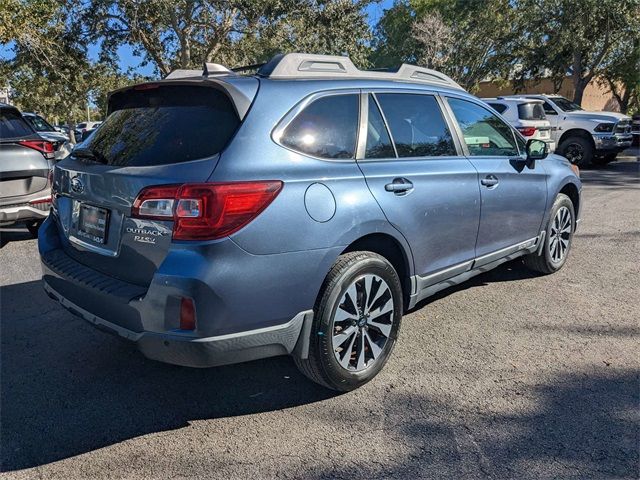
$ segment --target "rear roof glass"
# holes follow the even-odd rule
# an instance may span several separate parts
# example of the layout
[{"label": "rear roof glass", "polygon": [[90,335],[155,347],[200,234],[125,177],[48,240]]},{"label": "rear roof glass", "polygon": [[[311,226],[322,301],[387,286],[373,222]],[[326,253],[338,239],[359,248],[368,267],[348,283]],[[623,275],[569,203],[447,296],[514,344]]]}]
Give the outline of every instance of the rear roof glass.
[{"label": "rear roof glass", "polygon": [[29,136],[34,134],[33,130],[27,123],[18,111],[12,108],[0,108],[0,139],[15,138]]},{"label": "rear roof glass", "polygon": [[110,100],[110,114],[100,127],[81,146],[91,151],[99,162],[116,166],[149,166],[183,162],[208,157],[219,153],[226,145],[239,127],[240,121],[232,102],[224,92],[210,87],[200,86],[168,85],[142,90],[128,90],[114,94]]}]

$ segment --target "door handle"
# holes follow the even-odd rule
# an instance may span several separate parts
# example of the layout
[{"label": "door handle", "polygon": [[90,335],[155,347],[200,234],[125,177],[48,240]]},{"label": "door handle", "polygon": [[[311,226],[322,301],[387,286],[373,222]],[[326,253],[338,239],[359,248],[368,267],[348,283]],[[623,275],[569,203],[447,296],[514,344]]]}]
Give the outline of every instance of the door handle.
[{"label": "door handle", "polygon": [[480,180],[480,182],[483,186],[492,187],[498,184],[499,182],[498,178],[494,175],[489,175],[483,179]]},{"label": "door handle", "polygon": [[389,192],[393,192],[397,194],[403,194],[413,189],[413,183],[405,178],[395,178],[392,182],[385,185],[385,190]]}]

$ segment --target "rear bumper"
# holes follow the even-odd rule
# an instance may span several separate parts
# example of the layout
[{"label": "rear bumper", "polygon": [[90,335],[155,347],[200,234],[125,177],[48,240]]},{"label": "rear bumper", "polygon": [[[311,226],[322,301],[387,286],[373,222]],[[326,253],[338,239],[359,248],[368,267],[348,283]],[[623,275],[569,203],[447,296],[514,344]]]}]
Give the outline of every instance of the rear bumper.
[{"label": "rear bumper", "polygon": [[[42,226],[38,238],[45,289],[50,296],[76,315],[96,326],[134,342],[146,357],[156,360],[191,367],[209,367],[292,353],[302,329],[312,318],[312,307],[325,274],[324,264],[333,262],[335,253],[319,251],[269,255],[250,255],[229,240],[198,248],[180,249],[178,245],[170,251],[148,286],[139,286],[104,274],[77,261],[66,253],[63,235],[59,234],[56,217],[52,215]],[[180,298],[191,298],[195,303],[197,328],[193,330],[180,330]]]},{"label": "rear bumper", "polygon": [[0,207],[0,225],[16,223],[17,222],[33,220],[43,220],[49,215],[50,203],[42,204],[35,206],[25,203],[26,204],[11,205],[4,207]]},{"label": "rear bumper", "polygon": [[138,348],[147,358],[167,363],[191,367],[211,367],[244,362],[268,357],[291,354],[295,348],[304,324],[311,321],[313,314],[312,310],[301,312],[285,324],[238,333],[205,338],[195,337],[189,334],[144,332],[136,332],[117,325],[91,313],[68,300],[50,286],[45,279],[44,288],[48,295],[72,313],[84,319],[96,327],[136,343]]}]

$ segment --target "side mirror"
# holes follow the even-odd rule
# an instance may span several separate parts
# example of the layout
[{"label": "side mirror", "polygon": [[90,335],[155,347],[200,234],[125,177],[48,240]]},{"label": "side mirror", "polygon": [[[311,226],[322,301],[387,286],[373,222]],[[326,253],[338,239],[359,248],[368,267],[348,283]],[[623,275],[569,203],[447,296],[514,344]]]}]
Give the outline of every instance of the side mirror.
[{"label": "side mirror", "polygon": [[541,140],[533,139],[527,140],[526,147],[527,161],[541,160],[547,157],[548,153],[548,147],[547,143]]}]

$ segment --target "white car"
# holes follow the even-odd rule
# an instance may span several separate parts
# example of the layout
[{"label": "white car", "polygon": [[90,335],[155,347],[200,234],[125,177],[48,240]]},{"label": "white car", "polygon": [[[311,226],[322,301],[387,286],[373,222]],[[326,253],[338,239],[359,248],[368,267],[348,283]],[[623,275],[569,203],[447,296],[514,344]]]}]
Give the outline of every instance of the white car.
[{"label": "white car", "polygon": [[555,151],[556,146],[555,142],[551,137],[551,123],[546,117],[543,106],[544,101],[521,97],[508,97],[486,98],[482,99],[490,106],[499,113],[523,135],[527,140],[532,139],[537,139],[545,141],[548,145],[548,149],[550,153]]},{"label": "white car", "polygon": [[632,143],[632,125],[630,117],[616,112],[599,112],[585,111],[578,105],[563,97],[555,95],[530,94],[532,95],[519,95],[528,98],[542,100],[545,113],[547,118],[551,123],[551,137],[557,144],[557,152],[575,164],[582,167],[591,164],[605,164],[615,159],[618,153],[630,147]]}]

